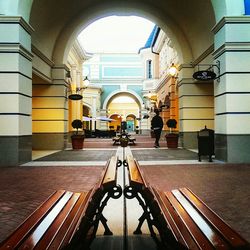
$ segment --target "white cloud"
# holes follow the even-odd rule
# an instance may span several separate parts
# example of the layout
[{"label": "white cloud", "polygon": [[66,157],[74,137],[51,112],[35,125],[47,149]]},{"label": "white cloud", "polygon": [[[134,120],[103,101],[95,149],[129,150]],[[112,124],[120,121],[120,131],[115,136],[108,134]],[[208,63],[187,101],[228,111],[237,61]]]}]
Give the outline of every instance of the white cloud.
[{"label": "white cloud", "polygon": [[100,19],[90,25],[82,31],[78,38],[78,39],[82,46],[86,51],[91,53],[106,52],[138,52],[139,49],[144,46],[154,26],[154,24],[148,20],[140,17],[132,16],[111,16],[104,18]]}]

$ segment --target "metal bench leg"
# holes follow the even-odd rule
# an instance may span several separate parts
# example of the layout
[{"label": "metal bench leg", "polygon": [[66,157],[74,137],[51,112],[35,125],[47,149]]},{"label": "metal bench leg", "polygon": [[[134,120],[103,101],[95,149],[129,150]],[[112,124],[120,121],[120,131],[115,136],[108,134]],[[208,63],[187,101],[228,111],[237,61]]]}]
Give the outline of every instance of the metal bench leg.
[{"label": "metal bench leg", "polygon": [[143,224],[143,223],[146,219],[147,217],[145,211],[139,219],[138,218],[139,222],[139,223],[136,229],[133,233],[134,234],[142,234],[141,228]]},{"label": "metal bench leg", "polygon": [[107,192],[107,196],[102,200],[100,206],[98,207],[97,218],[97,228],[98,226],[98,221],[101,221],[102,225],[103,225],[105,230],[104,235],[113,235],[112,231],[109,228],[107,224],[107,220],[103,215],[102,213],[104,209],[107,204],[107,203],[110,198],[117,199],[122,195],[122,188],[119,185],[115,186],[114,186],[108,190],[104,191]]},{"label": "metal bench leg", "polygon": [[152,237],[157,241],[157,238],[155,233],[153,227],[155,224],[154,220],[152,219],[151,218],[151,212],[149,208],[146,204],[147,204],[147,202],[144,198],[142,193],[142,198],[139,196],[140,192],[138,190],[131,186],[126,186],[124,189],[124,195],[127,199],[131,199],[136,198],[139,203],[139,204],[143,210],[143,213],[139,219],[139,223],[135,231],[134,230],[134,234],[142,234],[141,228],[145,220],[147,221],[148,227]]},{"label": "metal bench leg", "polygon": [[110,230],[107,224],[107,219],[102,215],[104,214],[101,214],[99,219],[100,219],[101,222],[104,227],[105,231],[104,230],[104,235],[113,235],[112,231]]},{"label": "metal bench leg", "polygon": [[158,246],[161,246],[161,244],[153,228],[153,226],[154,224],[152,219],[150,219],[150,213],[148,211],[144,211],[142,215],[138,220],[139,220],[139,223],[136,229],[133,233],[133,234],[138,235],[138,234],[142,234],[141,228],[145,220],[147,221],[148,228],[150,232],[151,237],[152,237]]}]

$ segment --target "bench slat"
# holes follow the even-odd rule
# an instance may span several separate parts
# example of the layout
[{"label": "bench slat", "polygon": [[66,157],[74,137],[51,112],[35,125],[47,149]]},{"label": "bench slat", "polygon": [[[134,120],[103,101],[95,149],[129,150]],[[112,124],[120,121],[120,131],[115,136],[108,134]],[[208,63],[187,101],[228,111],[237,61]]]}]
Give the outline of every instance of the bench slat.
[{"label": "bench slat", "polygon": [[[65,245],[69,242],[70,242],[74,234],[78,228],[80,223],[82,221],[77,219],[82,217],[82,216],[85,212],[87,208],[87,204],[89,204],[91,198],[92,190],[87,193],[88,194],[81,195],[80,199],[79,200],[79,205],[77,206],[75,206],[66,222],[64,224],[64,229],[62,226],[62,235],[67,227],[68,229],[67,233],[61,243],[61,245]],[[54,241],[51,248],[52,249],[56,249],[54,248],[53,247],[54,245]],[[68,228],[68,224],[70,224],[70,227]],[[73,217],[74,219],[72,220],[71,218]],[[71,225],[70,223],[71,221]]]},{"label": "bench slat", "polygon": [[117,164],[117,160],[118,160],[117,156],[112,156],[108,164],[108,168],[107,166],[106,171],[104,177],[102,181],[103,186],[106,188],[108,186],[112,186],[116,185],[116,180],[117,170],[116,172]]},{"label": "bench slat", "polygon": [[64,207],[69,201],[73,194],[72,192],[68,192],[68,190],[58,202],[49,212],[44,218],[41,222],[34,230],[31,235],[27,238],[19,248],[21,250],[29,249],[33,249],[38,243],[41,240],[45,233],[49,228],[52,224],[58,215],[60,214]]},{"label": "bench slat", "polygon": [[185,226],[186,226],[189,232],[195,240],[197,245],[202,249],[214,249],[210,242],[200,230],[196,224],[194,224],[192,219],[187,212],[183,207],[176,199],[172,192],[165,192],[164,191],[165,195],[172,205]]},{"label": "bench slat", "polygon": [[180,190],[194,207],[214,226],[223,237],[225,239],[229,242],[231,246],[237,248],[237,247],[246,246],[247,242],[235,231],[227,224],[217,215],[203,202],[201,201],[199,197],[195,195],[192,191],[186,188],[181,188]]},{"label": "bench slat", "polygon": [[53,194],[37,209],[13,232],[3,243],[2,247],[1,245],[1,250],[10,249],[14,249],[18,247],[21,243],[22,241],[29,233],[42,218],[46,215],[53,205],[54,204],[60,199],[65,192],[65,190],[61,190],[57,191]]},{"label": "bench slat", "polygon": [[185,210],[194,222],[199,228],[202,233],[203,233],[212,245],[217,249],[229,249],[229,247],[226,241],[221,238],[215,229],[205,220],[204,216],[202,216],[182,194],[179,190],[173,190],[172,193],[173,193],[175,197]]},{"label": "bench slat", "polygon": [[53,223],[53,224],[38,243],[36,247],[36,250],[55,249],[60,249],[61,247],[67,245],[62,241],[67,238],[68,233],[72,234],[72,231],[70,230],[70,226],[75,224],[74,221],[79,219],[82,213],[78,213],[78,210],[85,206],[86,202],[85,202],[87,194],[88,193],[74,193],[74,194],[63,210],[56,219]]},{"label": "bench slat", "polygon": [[187,229],[178,216],[170,202],[165,195],[164,192],[154,189],[153,190],[160,208],[166,221],[169,226],[169,228],[172,232],[174,237],[175,237],[176,241],[180,242],[183,246],[189,247],[194,250],[199,249],[194,240],[189,233]]},{"label": "bench slat", "polygon": [[[36,246],[36,249],[38,250],[39,249],[43,250],[48,249],[50,248],[48,247],[52,241],[54,239],[58,238],[59,235],[58,234],[62,226],[63,226],[66,222],[67,226],[71,225],[69,223],[67,225],[66,221],[69,217],[71,220],[72,221],[73,218],[70,218],[70,217],[70,215],[74,206],[79,206],[79,198],[81,195],[80,193],[74,193],[73,195],[62,211],[57,217],[54,221],[50,228],[48,229]],[[67,230],[64,230],[64,236],[66,231],[67,233]],[[82,195],[83,196],[85,197],[85,194]],[[55,249],[57,248],[52,248]]]}]

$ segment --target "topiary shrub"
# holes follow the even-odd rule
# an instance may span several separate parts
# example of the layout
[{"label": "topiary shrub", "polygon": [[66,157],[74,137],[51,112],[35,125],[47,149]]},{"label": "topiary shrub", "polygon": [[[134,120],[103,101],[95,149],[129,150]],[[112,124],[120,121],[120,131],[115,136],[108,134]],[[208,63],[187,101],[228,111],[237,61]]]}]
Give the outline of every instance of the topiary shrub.
[{"label": "topiary shrub", "polygon": [[77,129],[75,134],[77,135],[78,133],[78,129],[81,129],[83,126],[83,124],[81,120],[77,119],[73,120],[71,124],[74,129]]}]

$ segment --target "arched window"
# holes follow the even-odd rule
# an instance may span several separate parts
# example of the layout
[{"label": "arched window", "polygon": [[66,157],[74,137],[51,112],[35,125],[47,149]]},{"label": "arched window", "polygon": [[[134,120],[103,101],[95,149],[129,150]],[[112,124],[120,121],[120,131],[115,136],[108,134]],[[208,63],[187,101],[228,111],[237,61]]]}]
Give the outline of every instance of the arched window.
[{"label": "arched window", "polygon": [[147,60],[146,65],[146,77],[147,79],[151,79],[152,77],[152,60]]}]

